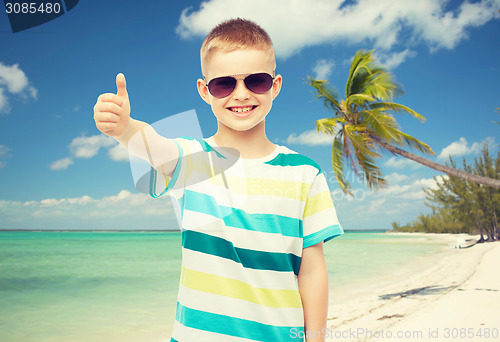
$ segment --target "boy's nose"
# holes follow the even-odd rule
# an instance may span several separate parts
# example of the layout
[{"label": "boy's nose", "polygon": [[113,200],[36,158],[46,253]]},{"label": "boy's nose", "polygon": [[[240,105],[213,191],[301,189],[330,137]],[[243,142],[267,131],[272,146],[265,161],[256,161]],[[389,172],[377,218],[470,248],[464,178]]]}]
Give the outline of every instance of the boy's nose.
[{"label": "boy's nose", "polygon": [[236,99],[243,100],[248,99],[250,96],[250,92],[244,83],[244,81],[242,80],[237,80],[237,83],[232,95],[234,96],[232,97]]}]

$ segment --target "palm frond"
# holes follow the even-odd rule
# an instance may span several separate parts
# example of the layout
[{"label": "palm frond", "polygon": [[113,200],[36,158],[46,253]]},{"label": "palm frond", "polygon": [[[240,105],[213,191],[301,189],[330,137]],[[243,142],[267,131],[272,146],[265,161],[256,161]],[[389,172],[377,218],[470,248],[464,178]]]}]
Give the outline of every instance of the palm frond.
[{"label": "palm frond", "polygon": [[362,91],[358,91],[363,88],[363,82],[366,81],[364,77],[360,77],[358,76],[362,71],[366,72],[366,69],[373,60],[372,54],[373,50],[369,51],[359,50],[361,51],[357,51],[351,63],[350,69],[346,85],[346,89],[345,93],[347,98],[349,95],[362,93]]},{"label": "palm frond", "polygon": [[346,99],[353,94],[364,94],[369,95],[383,101],[387,101],[404,93],[401,86],[396,82],[393,75],[387,70],[379,65],[376,64],[376,60],[373,56],[373,51],[361,51],[363,50],[357,52],[352,62],[348,79],[346,86]]},{"label": "palm frond", "polygon": [[424,122],[426,121],[426,118],[420,114],[408,107],[397,103],[391,102],[378,102],[369,105],[370,109],[381,109],[389,111],[393,111],[397,113],[404,112],[405,112],[411,115],[419,120],[419,121]]},{"label": "palm frond", "polygon": [[373,149],[373,145],[372,143],[365,133],[366,128],[361,125],[353,125],[345,124],[344,127],[344,133],[349,141],[355,149],[355,155],[359,152],[369,155],[373,157],[378,156],[377,153]]},{"label": "palm frond", "polygon": [[307,83],[314,88],[314,95],[317,100],[322,100],[325,106],[335,112],[339,112],[339,98],[334,88],[330,88],[328,85],[330,84],[325,80],[317,80],[309,76],[308,75],[308,79]]},{"label": "palm frond", "polygon": [[342,117],[335,117],[333,118],[326,118],[320,119],[315,122],[315,126],[318,132],[328,134],[332,134],[334,135],[340,132],[345,121],[346,120]]},{"label": "palm frond", "polygon": [[[423,142],[407,134],[400,131],[399,132],[400,136],[401,136],[404,143],[407,146],[411,149],[415,149],[425,154],[435,155],[436,154],[430,147],[430,146]],[[404,146],[401,143],[400,146]]]},{"label": "palm frond", "polygon": [[376,159],[381,156],[376,150],[376,146],[371,142],[366,133],[365,135],[366,128],[350,125],[344,125],[344,131],[345,137],[354,148],[354,153],[350,155],[351,159],[351,163],[358,177],[363,177],[371,188],[378,188],[381,186],[385,185],[385,181],[382,177],[382,173],[376,164]]},{"label": "palm frond", "polygon": [[341,135],[337,135],[334,140],[332,146],[332,167],[336,178],[343,192],[347,193],[352,195],[351,186],[345,178],[344,173],[344,148]]},{"label": "palm frond", "polygon": [[346,107],[349,108],[352,106],[358,106],[363,107],[367,105],[367,103],[373,102],[377,100],[372,96],[367,94],[352,94],[346,98]]},{"label": "palm frond", "polygon": [[360,116],[366,125],[372,133],[378,136],[386,142],[391,143],[398,139],[399,135],[399,127],[396,121],[393,116],[389,114],[382,110],[374,109],[369,110],[365,110],[360,112]]},{"label": "palm frond", "polygon": [[382,101],[389,101],[393,98],[402,94],[403,92],[401,88],[395,81],[393,75],[389,72],[382,68],[377,67],[370,70],[370,74],[369,81],[365,86],[363,90],[364,93],[369,94],[378,99]]},{"label": "palm frond", "polygon": [[364,177],[368,185],[372,189],[377,189],[386,185],[386,182],[379,167],[376,164],[375,158],[365,154],[357,154],[357,158],[360,165],[363,170]]}]

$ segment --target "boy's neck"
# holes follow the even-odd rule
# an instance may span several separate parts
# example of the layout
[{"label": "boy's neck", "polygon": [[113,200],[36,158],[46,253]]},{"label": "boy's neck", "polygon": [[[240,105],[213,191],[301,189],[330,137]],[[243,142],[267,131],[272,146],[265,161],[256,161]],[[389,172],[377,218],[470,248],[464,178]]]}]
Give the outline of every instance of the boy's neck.
[{"label": "boy's neck", "polygon": [[[260,127],[253,127],[255,128],[247,131],[236,131],[224,126],[225,125],[219,123],[219,128],[217,132],[213,137],[215,142],[218,146],[234,148],[239,151],[241,158],[251,159],[264,157],[272,153],[275,149],[276,145],[270,141],[267,137],[264,129]],[[260,125],[264,126],[264,122],[262,122]]]}]

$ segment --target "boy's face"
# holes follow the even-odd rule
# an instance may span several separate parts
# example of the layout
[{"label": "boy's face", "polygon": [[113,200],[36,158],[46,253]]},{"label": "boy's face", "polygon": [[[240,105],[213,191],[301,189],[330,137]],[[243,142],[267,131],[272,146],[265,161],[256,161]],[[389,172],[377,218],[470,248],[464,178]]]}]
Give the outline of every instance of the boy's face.
[{"label": "boy's face", "polygon": [[[281,88],[282,80],[281,75],[276,75],[270,90],[263,94],[257,94],[248,89],[243,80],[248,74],[267,73],[274,77],[275,63],[274,56],[266,50],[248,49],[240,49],[227,53],[215,51],[205,63],[203,68],[205,79],[198,79],[197,84],[198,90],[204,101],[211,105],[213,113],[217,117],[219,124],[219,129],[226,128],[237,131],[247,131],[260,127],[264,128],[264,120]],[[207,85],[212,79],[232,75],[238,75],[235,89],[228,96],[221,98],[214,97],[209,91]]]}]

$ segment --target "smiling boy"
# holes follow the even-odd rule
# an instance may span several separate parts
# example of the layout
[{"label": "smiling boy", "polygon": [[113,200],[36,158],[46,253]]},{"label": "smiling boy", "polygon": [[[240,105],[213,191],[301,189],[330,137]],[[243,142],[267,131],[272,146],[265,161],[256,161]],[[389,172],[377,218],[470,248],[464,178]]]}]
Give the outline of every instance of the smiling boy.
[{"label": "smiling boy", "polygon": [[[167,178],[166,192],[172,194],[179,206],[182,231],[182,269],[172,342],[215,341],[302,341],[307,334],[307,341],[324,341],[323,330],[326,326],[328,306],[328,275],[323,252],[323,243],[342,234],[325,177],[318,165],[310,158],[270,141],[265,133],[265,119],[282,87],[282,76],[276,73],[275,55],[271,39],[261,27],[248,20],[232,19],[216,26],[205,39],[201,49],[202,77],[197,80],[197,89],[203,100],[210,105],[218,123],[216,134],[206,139],[178,138],[173,139],[161,137],[146,123],[130,118],[130,105],[123,74],[117,76],[117,94],[101,94],[94,108],[96,126],[102,132],[113,137],[134,154],[148,161],[155,176],[159,173]],[[235,166],[203,181],[189,182],[189,178],[209,160],[208,170],[218,162],[235,156],[228,149],[239,153]],[[209,159],[198,159],[199,154],[210,155]]]}]

